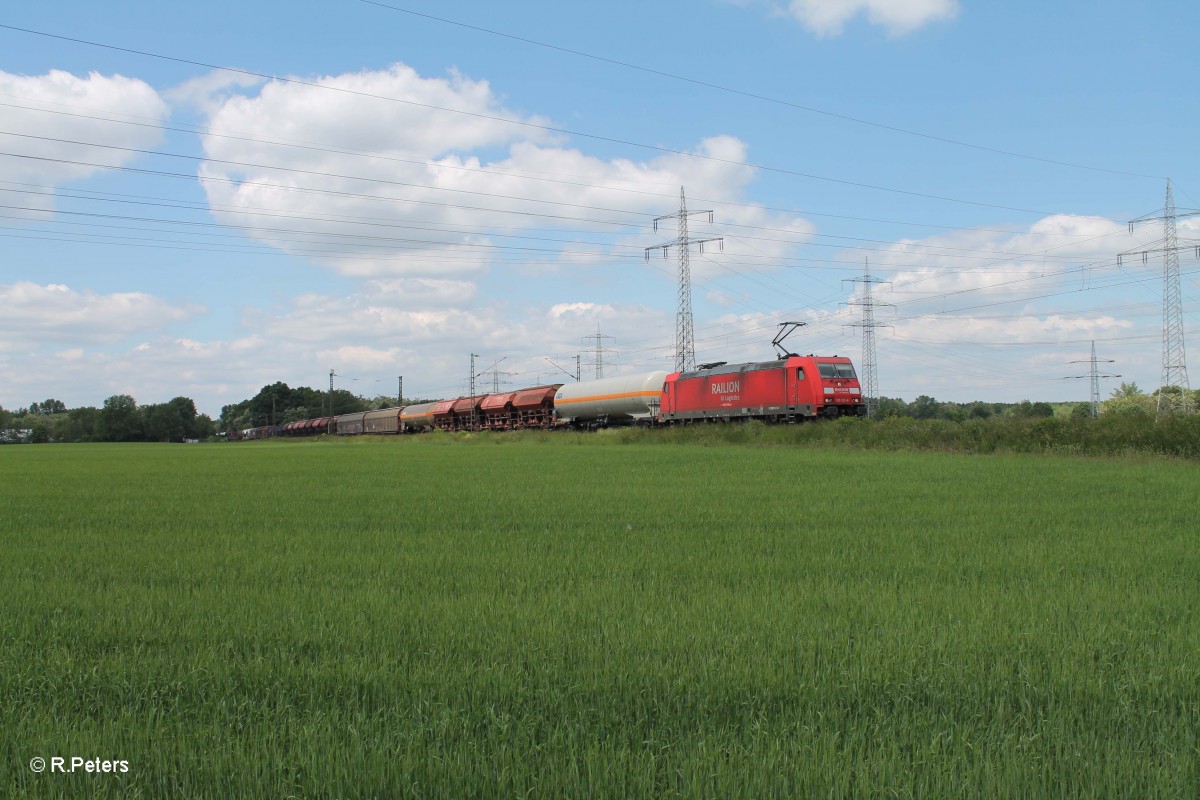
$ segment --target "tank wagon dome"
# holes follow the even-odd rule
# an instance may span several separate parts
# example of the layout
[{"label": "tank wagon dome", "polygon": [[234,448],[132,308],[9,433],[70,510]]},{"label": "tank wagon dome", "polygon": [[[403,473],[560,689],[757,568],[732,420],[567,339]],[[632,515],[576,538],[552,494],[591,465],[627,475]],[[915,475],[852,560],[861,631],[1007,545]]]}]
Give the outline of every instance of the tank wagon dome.
[{"label": "tank wagon dome", "polygon": [[606,422],[625,423],[652,418],[657,412],[662,387],[668,373],[664,370],[565,384],[556,391],[554,403],[559,423],[601,421]]}]

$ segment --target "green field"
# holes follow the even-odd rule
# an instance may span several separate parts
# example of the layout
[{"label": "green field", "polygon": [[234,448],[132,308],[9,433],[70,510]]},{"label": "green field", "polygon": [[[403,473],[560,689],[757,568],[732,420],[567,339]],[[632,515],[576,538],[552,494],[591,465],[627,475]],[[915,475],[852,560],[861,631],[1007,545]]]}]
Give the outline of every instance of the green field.
[{"label": "green field", "polygon": [[[708,446],[567,435],[178,445],[73,445],[0,448],[0,738],[0,796],[165,798],[554,797],[1195,797],[1200,795],[1200,464],[1162,459],[863,452],[828,448]],[[34,774],[28,762],[55,756],[128,761],[126,774]]]}]

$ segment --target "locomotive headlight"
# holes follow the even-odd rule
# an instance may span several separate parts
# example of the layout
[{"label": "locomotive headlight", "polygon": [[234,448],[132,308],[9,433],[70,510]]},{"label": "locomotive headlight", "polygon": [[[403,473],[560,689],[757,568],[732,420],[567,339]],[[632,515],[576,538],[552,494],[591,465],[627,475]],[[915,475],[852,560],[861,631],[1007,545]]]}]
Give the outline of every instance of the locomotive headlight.
[{"label": "locomotive headlight", "polygon": [[851,389],[850,387],[850,393],[853,394],[860,394],[860,390],[861,389],[852,387]]},{"label": "locomotive headlight", "polygon": [[825,387],[824,390],[824,394],[827,395],[832,395],[835,393],[835,389],[831,387]]}]

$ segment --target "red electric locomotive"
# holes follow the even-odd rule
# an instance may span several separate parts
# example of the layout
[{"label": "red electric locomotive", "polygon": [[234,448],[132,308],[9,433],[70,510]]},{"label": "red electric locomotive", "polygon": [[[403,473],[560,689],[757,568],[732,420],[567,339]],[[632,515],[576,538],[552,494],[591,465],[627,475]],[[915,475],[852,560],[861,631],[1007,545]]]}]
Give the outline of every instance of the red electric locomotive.
[{"label": "red electric locomotive", "polygon": [[774,361],[738,364],[704,364],[695,372],[674,373],[667,376],[660,400],[659,421],[664,423],[711,420],[752,419],[787,422],[816,417],[864,416],[865,408],[860,386],[850,359],[836,356],[829,357],[789,355]]}]

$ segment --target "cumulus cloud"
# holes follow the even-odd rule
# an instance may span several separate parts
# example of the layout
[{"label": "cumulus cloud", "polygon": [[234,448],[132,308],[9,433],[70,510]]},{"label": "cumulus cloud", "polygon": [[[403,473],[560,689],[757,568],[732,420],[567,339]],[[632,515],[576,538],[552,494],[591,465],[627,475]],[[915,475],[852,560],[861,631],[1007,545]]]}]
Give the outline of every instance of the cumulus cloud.
[{"label": "cumulus cloud", "polygon": [[162,96],[174,106],[187,106],[198,109],[208,114],[215,113],[224,101],[230,98],[236,90],[262,85],[265,79],[228,70],[214,70],[206,74],[190,79],[165,91]]},{"label": "cumulus cloud", "polygon": [[889,300],[911,308],[925,298],[941,299],[948,296],[976,294],[994,300],[1007,293],[1017,296],[1030,293],[1031,284],[1044,289],[1118,274],[1115,254],[1138,246],[1139,240],[1129,234],[1126,224],[1098,217],[1057,214],[1038,220],[1026,230],[1003,233],[992,229],[962,230],[920,238],[902,239],[880,250],[862,253],[859,257],[869,258],[872,270],[885,273],[890,284],[880,290]]},{"label": "cumulus cloud", "polygon": [[[675,207],[679,185],[695,196],[738,202],[755,175],[744,142],[727,134],[707,137],[694,146],[701,159],[671,153],[641,161],[597,158],[567,145],[562,137],[539,128],[547,120],[508,109],[487,83],[452,74],[446,78],[426,78],[400,63],[388,69],[320,78],[318,86],[278,82],[221,99],[212,110],[203,142],[208,159],[198,171],[216,218],[279,250],[308,257],[347,276],[383,280],[408,276],[438,280],[476,280],[494,266],[510,266],[535,275],[641,255],[641,248],[665,239],[647,229],[650,219]],[[806,222],[751,206],[732,206],[721,218],[735,224],[769,225],[799,236],[810,230]],[[788,251],[796,242],[768,244],[771,253]],[[221,135],[236,130],[240,139]],[[554,234],[569,227],[573,235]]]},{"label": "cumulus cloud", "polygon": [[[87,340],[91,342],[110,343],[137,332],[157,330],[170,323],[187,319],[202,311],[199,307],[175,305],[146,293],[132,292],[101,294],[88,290],[78,291],[61,284],[40,285],[29,281],[19,281],[9,285],[0,284],[0,306],[6,310],[0,317],[0,347],[11,350],[36,349],[46,340],[61,341]],[[70,348],[59,353],[65,358],[80,351]]]},{"label": "cumulus cloud", "polygon": [[[154,126],[164,121],[169,107],[152,87],[140,80],[119,75],[106,76],[91,72],[85,79],[59,69],[40,76],[21,76],[0,71],[0,96],[6,101],[0,108],[0,129],[21,135],[0,136],[6,150],[23,156],[0,159],[0,181],[53,187],[103,171],[87,164],[122,166],[132,161],[137,154],[109,149],[101,145],[135,148],[148,148],[160,140],[163,132]],[[36,203],[41,210],[53,208],[47,195],[27,195],[21,205]],[[152,124],[127,125],[113,120],[121,120]]]},{"label": "cumulus cloud", "polygon": [[870,23],[884,27],[891,36],[901,36],[933,22],[953,19],[959,11],[958,0],[791,0],[786,6],[786,13],[799,21],[819,36],[838,36],[850,20],[864,13]]}]

